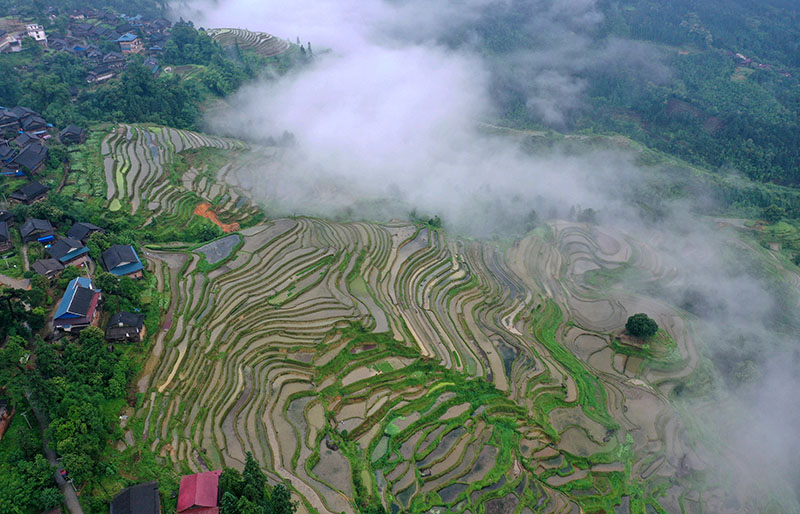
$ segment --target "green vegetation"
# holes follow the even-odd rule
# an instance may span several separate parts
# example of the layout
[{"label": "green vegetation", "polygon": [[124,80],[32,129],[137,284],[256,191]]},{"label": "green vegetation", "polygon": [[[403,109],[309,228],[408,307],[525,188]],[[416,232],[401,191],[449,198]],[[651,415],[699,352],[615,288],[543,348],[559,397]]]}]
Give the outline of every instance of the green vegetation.
[{"label": "green vegetation", "polygon": [[267,484],[266,477],[253,457],[252,453],[247,452],[244,469],[241,473],[233,468],[225,468],[220,477],[220,514],[293,514],[297,509],[297,503],[291,501],[289,491],[282,483],[270,488]]},{"label": "green vegetation", "polygon": [[644,313],[637,313],[628,318],[625,325],[626,330],[631,336],[642,338],[648,338],[656,334],[658,330],[658,326],[656,322]]}]

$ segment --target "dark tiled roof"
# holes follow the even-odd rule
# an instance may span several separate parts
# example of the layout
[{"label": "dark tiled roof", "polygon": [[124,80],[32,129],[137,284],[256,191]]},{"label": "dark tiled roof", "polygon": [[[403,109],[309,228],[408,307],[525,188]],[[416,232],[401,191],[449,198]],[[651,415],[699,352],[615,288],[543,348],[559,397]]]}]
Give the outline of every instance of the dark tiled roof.
[{"label": "dark tiled roof", "polygon": [[23,148],[34,142],[37,142],[41,140],[37,136],[27,133],[23,133],[18,136],[14,141],[20,148]]},{"label": "dark tiled roof", "polygon": [[46,128],[47,124],[45,120],[41,117],[37,115],[31,115],[23,120],[21,123],[23,130],[31,130],[39,128]]},{"label": "dark tiled roof", "polygon": [[13,153],[13,149],[6,143],[0,143],[0,159],[3,160],[8,159]]},{"label": "dark tiled roof", "polygon": [[81,140],[85,135],[85,130],[82,128],[75,125],[69,125],[61,131],[59,136],[62,141],[67,140],[72,142],[76,142]]},{"label": "dark tiled roof", "polygon": [[82,316],[86,316],[89,312],[90,307],[96,291],[83,287],[78,287],[76,290],[68,309],[70,313]]},{"label": "dark tiled roof", "polygon": [[127,488],[115,497],[111,503],[111,514],[157,514],[160,509],[160,500],[158,490],[158,486],[156,482],[148,482]]},{"label": "dark tiled roof", "polygon": [[31,201],[47,193],[48,188],[39,183],[34,181],[26,184],[12,193],[9,198],[26,202]]},{"label": "dark tiled roof", "polygon": [[70,229],[67,233],[67,236],[81,241],[85,241],[91,234],[93,232],[101,231],[103,230],[99,227],[90,223],[80,222],[76,222]]},{"label": "dark tiled roof", "polygon": [[131,245],[115,245],[106,250],[102,255],[102,259],[107,269],[111,270],[119,266],[139,261]]},{"label": "dark tiled roof", "polygon": [[83,248],[85,248],[81,241],[68,237],[61,238],[45,250],[53,259],[61,259],[73,251]]},{"label": "dark tiled roof", "polygon": [[143,325],[144,315],[142,314],[137,314],[126,312],[120,312],[111,317],[107,327],[117,326],[130,327],[141,329]]},{"label": "dark tiled roof", "polygon": [[0,243],[4,243],[11,240],[8,224],[4,221],[0,221]]},{"label": "dark tiled roof", "polygon": [[60,271],[64,269],[64,265],[56,259],[40,259],[33,263],[32,268],[33,266],[34,271],[43,276],[47,276],[51,273]]},{"label": "dark tiled roof", "polygon": [[24,238],[36,231],[47,231],[52,232],[53,228],[50,222],[46,220],[39,219],[33,218],[28,218],[19,229],[23,237]]},{"label": "dark tiled roof", "polygon": [[32,143],[23,150],[16,157],[13,162],[17,163],[29,170],[34,170],[44,163],[48,153],[48,149],[39,143]]}]

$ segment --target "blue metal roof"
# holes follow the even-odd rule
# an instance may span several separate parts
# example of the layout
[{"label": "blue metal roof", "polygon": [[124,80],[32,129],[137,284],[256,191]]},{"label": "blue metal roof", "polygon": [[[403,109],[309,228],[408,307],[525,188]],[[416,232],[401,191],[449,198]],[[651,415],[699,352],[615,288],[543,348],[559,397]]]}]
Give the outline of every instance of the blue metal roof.
[{"label": "blue metal roof", "polygon": [[118,37],[117,42],[131,42],[138,38],[138,36],[134,34],[130,33],[126,33],[119,38]]},{"label": "blue metal roof", "polygon": [[62,263],[62,264],[89,252],[89,249],[86,247],[82,247],[66,254],[58,260]]},{"label": "blue metal roof", "polygon": [[126,275],[142,270],[144,267],[141,262],[135,262],[112,269],[110,273],[120,277]]}]

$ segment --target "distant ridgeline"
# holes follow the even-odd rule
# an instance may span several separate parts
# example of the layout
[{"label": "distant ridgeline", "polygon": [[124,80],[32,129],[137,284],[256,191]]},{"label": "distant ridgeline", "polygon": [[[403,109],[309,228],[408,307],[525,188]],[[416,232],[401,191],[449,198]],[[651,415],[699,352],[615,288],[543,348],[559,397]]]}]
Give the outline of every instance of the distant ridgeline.
[{"label": "distant ridgeline", "polygon": [[71,10],[102,9],[111,9],[125,14],[162,15],[168,6],[168,0],[29,0],[0,0],[0,11],[15,14],[14,9],[19,14],[28,14],[39,16],[47,12],[49,8],[55,8],[66,11]]}]

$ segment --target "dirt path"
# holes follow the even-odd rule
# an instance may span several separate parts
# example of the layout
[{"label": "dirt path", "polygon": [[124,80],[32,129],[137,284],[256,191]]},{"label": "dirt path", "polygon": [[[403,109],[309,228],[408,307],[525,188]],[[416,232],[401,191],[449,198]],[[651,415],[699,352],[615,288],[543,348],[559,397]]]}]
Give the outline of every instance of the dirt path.
[{"label": "dirt path", "polygon": [[64,162],[64,170],[61,181],[56,191],[57,193],[61,193],[66,183],[68,176],[70,172],[70,163],[68,159]]},{"label": "dirt path", "polygon": [[0,284],[13,288],[18,289],[22,289],[26,290],[30,289],[30,279],[19,279],[0,274]]},{"label": "dirt path", "polygon": [[28,249],[27,244],[23,244],[21,248],[21,250],[23,258],[23,265],[24,271],[29,271],[30,269],[29,261],[27,251]]},{"label": "dirt path", "polygon": [[231,224],[227,224],[220,221],[215,212],[211,209],[211,205],[206,202],[198,204],[194,210],[194,214],[207,218],[218,226],[226,233],[230,233],[239,231],[240,227],[239,223],[235,222]]},{"label": "dirt path", "polygon": [[54,474],[54,478],[57,483],[59,488],[64,496],[64,500],[68,511],[72,514],[84,514],[79,501],[78,496],[71,482],[65,481],[61,474],[62,468],[58,462],[54,450],[51,449],[46,438],[46,431],[48,424],[43,413],[38,410],[30,401],[29,394],[25,394],[37,419],[41,430],[43,449],[46,456],[51,466],[56,468]]}]

